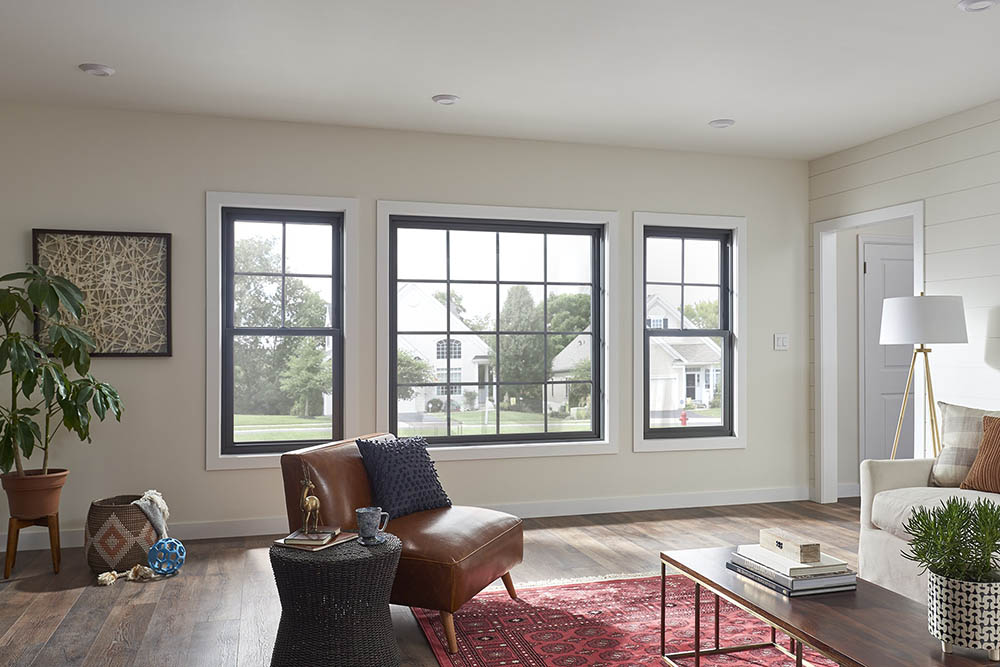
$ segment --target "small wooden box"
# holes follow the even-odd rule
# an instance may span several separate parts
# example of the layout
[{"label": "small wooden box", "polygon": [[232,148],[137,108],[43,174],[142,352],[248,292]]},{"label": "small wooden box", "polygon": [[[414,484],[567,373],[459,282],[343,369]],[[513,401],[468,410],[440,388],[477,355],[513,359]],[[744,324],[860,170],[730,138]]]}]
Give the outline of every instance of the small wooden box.
[{"label": "small wooden box", "polygon": [[779,528],[765,528],[760,530],[759,537],[759,546],[799,563],[816,563],[821,561],[821,551],[819,543]]}]

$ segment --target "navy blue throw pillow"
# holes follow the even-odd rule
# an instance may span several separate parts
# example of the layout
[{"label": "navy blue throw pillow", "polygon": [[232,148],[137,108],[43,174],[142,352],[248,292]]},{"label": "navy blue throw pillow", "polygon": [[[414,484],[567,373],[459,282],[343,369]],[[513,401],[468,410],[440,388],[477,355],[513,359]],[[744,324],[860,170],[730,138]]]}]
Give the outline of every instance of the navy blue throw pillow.
[{"label": "navy blue throw pillow", "polygon": [[374,502],[393,518],[397,518],[420,511],[451,506],[451,502],[441,485],[433,462],[426,448],[426,440],[421,437],[380,440],[368,440],[358,439],[357,443],[369,478]]}]

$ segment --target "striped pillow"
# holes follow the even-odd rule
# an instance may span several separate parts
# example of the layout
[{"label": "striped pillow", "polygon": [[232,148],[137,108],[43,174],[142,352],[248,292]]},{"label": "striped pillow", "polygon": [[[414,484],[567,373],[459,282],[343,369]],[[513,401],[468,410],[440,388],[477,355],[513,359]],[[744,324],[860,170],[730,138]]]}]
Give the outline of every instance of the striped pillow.
[{"label": "striped pillow", "polygon": [[943,402],[938,402],[941,419],[941,428],[942,450],[933,464],[930,482],[931,486],[946,487],[958,487],[967,475],[978,452],[983,433],[983,416],[999,417],[1000,413],[950,404]]},{"label": "striped pillow", "polygon": [[976,457],[965,480],[961,484],[961,488],[994,493],[1000,493],[1000,418],[985,416],[983,420],[983,437]]}]

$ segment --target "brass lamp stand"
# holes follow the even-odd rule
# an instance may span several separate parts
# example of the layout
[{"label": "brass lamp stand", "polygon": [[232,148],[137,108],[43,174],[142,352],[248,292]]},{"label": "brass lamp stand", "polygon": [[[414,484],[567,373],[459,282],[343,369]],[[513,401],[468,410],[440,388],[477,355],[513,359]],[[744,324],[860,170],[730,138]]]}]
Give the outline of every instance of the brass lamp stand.
[{"label": "brass lamp stand", "polygon": [[895,460],[898,445],[904,422],[904,417],[913,379],[915,367],[917,362],[918,354],[923,354],[924,360],[926,394],[929,408],[929,422],[932,434],[932,444],[935,457],[941,452],[940,433],[938,427],[936,408],[936,402],[934,396],[929,360],[929,354],[932,350],[921,344],[913,350],[905,391],[904,391],[901,408],[890,459]]}]

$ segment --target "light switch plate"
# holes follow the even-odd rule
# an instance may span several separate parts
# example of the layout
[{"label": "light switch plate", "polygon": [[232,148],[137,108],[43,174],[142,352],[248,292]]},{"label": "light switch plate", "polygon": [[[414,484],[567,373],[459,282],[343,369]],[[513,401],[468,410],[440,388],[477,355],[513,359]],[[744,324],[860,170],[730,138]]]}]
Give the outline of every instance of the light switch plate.
[{"label": "light switch plate", "polygon": [[773,336],[773,347],[774,351],[788,351],[790,346],[790,336],[786,333],[775,333]]}]

